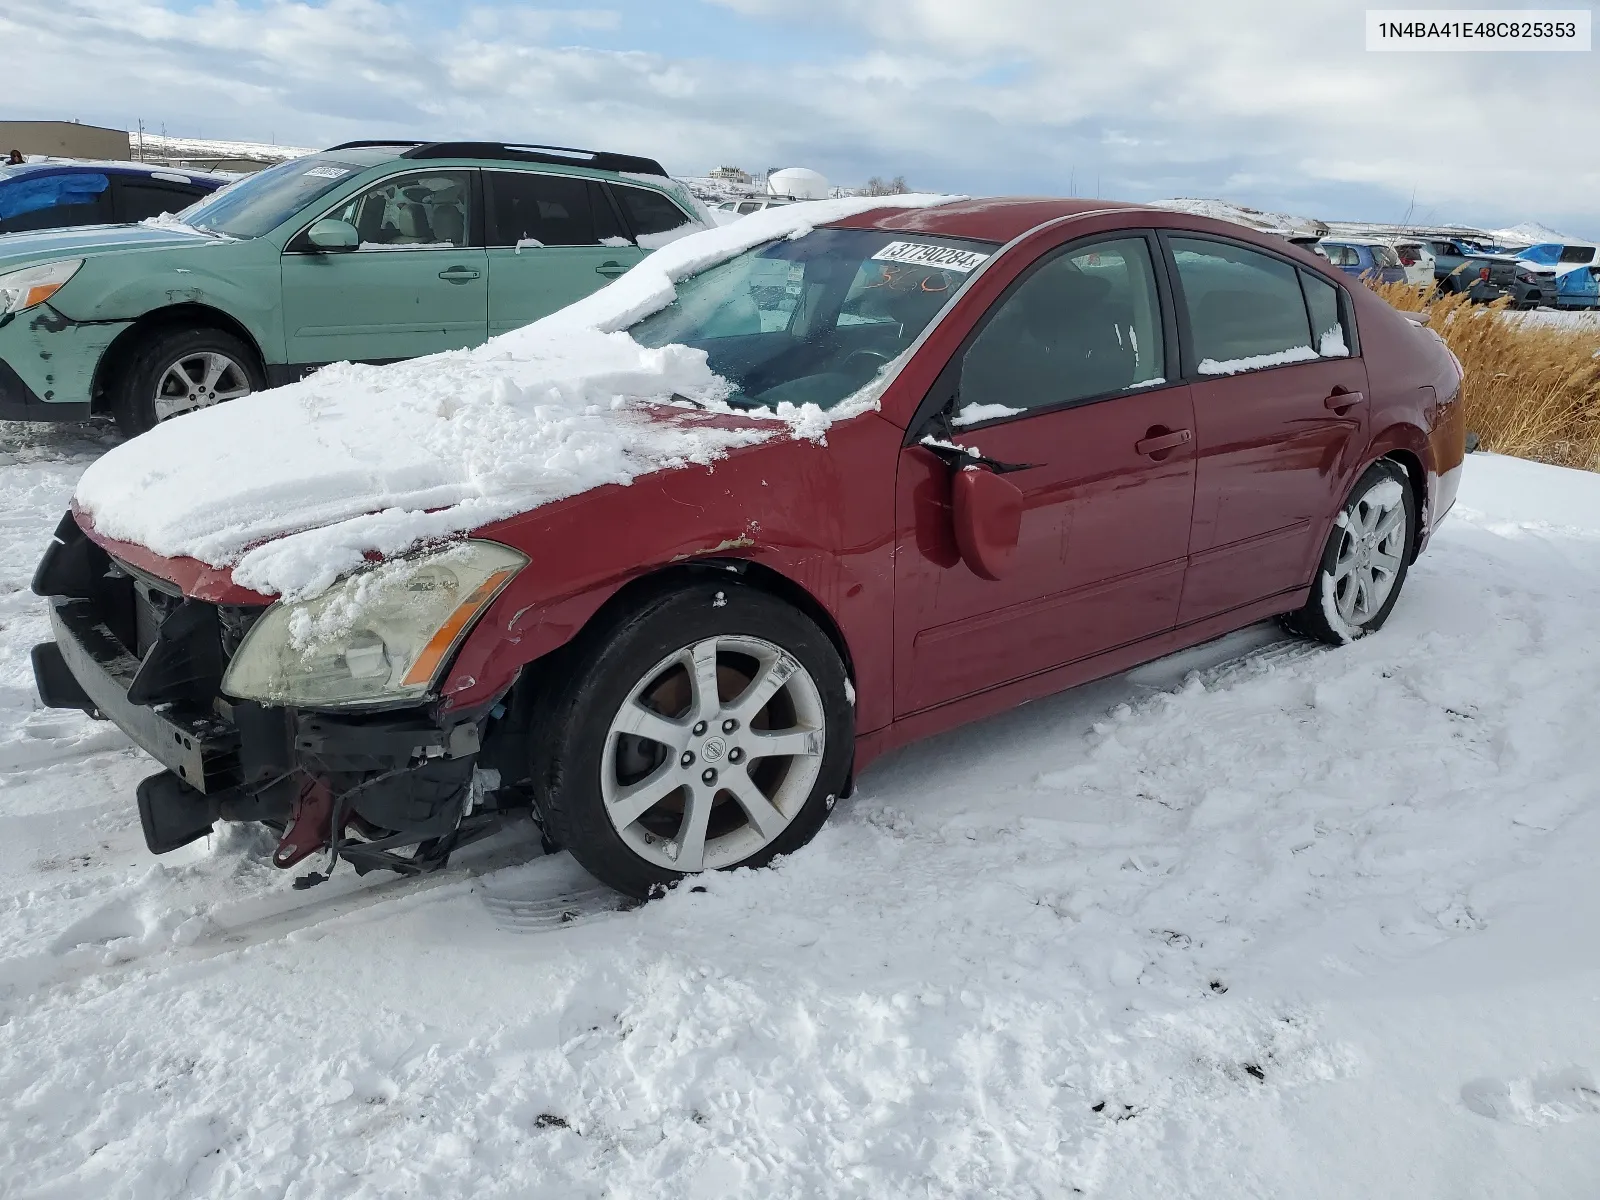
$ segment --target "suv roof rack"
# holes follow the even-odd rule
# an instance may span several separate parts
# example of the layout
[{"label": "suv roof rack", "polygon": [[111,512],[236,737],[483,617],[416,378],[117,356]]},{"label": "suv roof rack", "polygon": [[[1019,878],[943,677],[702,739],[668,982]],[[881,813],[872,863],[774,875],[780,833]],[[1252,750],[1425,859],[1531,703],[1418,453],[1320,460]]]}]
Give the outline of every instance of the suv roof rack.
[{"label": "suv roof rack", "polygon": [[668,177],[658,160],[620,153],[549,145],[471,141],[429,142],[410,140],[357,140],[329,147],[329,151],[355,148],[404,147],[400,157],[411,159],[476,158],[584,166],[602,170]]}]

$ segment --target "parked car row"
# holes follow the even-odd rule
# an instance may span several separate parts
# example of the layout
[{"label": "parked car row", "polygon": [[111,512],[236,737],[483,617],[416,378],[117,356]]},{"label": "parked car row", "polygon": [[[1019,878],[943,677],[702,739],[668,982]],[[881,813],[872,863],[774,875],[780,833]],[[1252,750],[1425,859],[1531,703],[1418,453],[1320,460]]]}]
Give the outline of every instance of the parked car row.
[{"label": "parked car row", "polygon": [[[0,236],[0,419],[82,419],[108,413],[131,436],[169,417],[285,382],[334,361],[386,362],[477,344],[557,310],[623,274],[654,248],[710,225],[702,207],[653,160],[620,154],[500,143],[350,142],[264,170],[200,199],[184,193],[182,220],[132,222],[151,213],[132,206],[150,187],[207,189],[209,184],[171,172],[23,173],[0,182],[0,202],[18,186],[84,199],[71,212],[124,222]],[[18,215],[42,221],[47,209],[35,206]]]},{"label": "parked car row", "polygon": [[218,175],[134,163],[44,162],[0,166],[0,234],[85,225],[138,222],[184,209],[231,182]]},{"label": "parked car row", "polygon": [[1512,308],[1600,308],[1600,267],[1595,246],[1546,244],[1517,247],[1494,247],[1460,236],[1401,237],[1387,238],[1327,237],[1301,240],[1346,273],[1379,284],[1405,283],[1446,295],[1465,294],[1475,303],[1488,303],[1508,296]]}]

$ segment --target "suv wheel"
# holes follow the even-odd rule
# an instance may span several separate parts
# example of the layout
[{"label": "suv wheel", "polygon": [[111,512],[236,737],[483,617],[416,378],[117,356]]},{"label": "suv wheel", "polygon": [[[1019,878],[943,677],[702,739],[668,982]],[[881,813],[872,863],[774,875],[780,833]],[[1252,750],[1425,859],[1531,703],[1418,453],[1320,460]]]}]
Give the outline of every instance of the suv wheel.
[{"label": "suv wheel", "polygon": [[134,437],[161,422],[216,403],[240,398],[264,387],[265,381],[253,350],[239,338],[223,330],[211,328],[169,329],[157,333],[133,355],[118,379],[112,398],[112,412],[123,435]]},{"label": "suv wheel", "polygon": [[1398,599],[1406,574],[1417,523],[1416,501],[1406,473],[1392,461],[1382,459],[1368,468],[1351,492],[1328,539],[1306,606],[1283,621],[1292,631],[1340,646],[1382,628]]},{"label": "suv wheel", "polygon": [[640,899],[699,871],[763,865],[812,839],[847,781],[853,757],[853,715],[843,663],[829,639],[798,610],[749,585],[718,581],[698,583],[648,601],[616,623],[571,664],[570,682],[537,722],[543,736],[534,766],[539,805],[550,835],[598,879]]}]

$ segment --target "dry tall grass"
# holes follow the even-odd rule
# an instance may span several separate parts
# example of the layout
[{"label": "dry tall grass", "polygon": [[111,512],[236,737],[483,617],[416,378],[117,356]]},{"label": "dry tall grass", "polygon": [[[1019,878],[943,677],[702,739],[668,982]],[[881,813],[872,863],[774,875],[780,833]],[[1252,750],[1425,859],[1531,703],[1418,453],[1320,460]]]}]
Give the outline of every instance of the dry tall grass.
[{"label": "dry tall grass", "polygon": [[1464,295],[1432,299],[1409,284],[1378,285],[1376,292],[1397,309],[1428,313],[1428,325],[1442,336],[1465,368],[1464,399],[1467,430],[1478,434],[1484,449],[1564,466],[1600,471],[1600,325],[1577,329],[1543,325],[1506,310],[1503,302],[1474,308]]}]

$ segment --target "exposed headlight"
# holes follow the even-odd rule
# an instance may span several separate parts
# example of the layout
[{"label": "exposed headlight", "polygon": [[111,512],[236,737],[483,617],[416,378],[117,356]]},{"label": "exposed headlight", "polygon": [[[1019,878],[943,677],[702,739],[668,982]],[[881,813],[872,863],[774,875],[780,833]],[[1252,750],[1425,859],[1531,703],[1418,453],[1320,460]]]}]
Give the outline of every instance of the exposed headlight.
[{"label": "exposed headlight", "polygon": [[360,570],[312,600],[274,603],[253,625],[231,661],[221,687],[230,696],[276,706],[323,707],[365,706],[421,699],[433,688],[452,654],[474,622],[528,561],[521,553],[493,542],[469,541],[451,548],[394,560]]},{"label": "exposed headlight", "polygon": [[70,259],[28,267],[0,275],[0,315],[25,311],[46,301],[68,282],[83,263],[83,259]]}]

